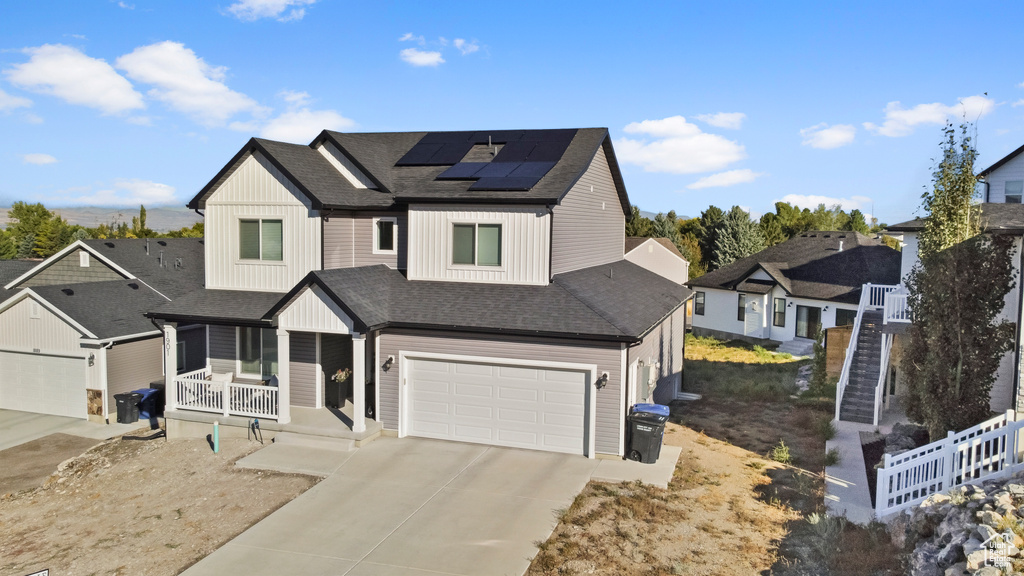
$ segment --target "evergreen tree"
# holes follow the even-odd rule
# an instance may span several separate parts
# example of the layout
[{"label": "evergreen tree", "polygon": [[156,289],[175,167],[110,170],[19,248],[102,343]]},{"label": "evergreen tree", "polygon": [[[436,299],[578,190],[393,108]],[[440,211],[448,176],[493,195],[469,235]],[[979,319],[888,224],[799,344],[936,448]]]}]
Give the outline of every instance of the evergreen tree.
[{"label": "evergreen tree", "polygon": [[718,238],[720,229],[723,224],[725,216],[724,212],[720,209],[712,205],[706,210],[702,212],[697,227],[698,231],[697,238],[699,242],[703,262],[707,264],[707,270],[711,271],[718,267],[713,264],[718,243]]},{"label": "evergreen tree", "polygon": [[729,213],[725,215],[719,232],[713,261],[716,269],[727,265],[738,259],[757,253],[765,248],[765,243],[758,225],[750,217],[749,213],[738,206],[733,206]]},{"label": "evergreen tree", "polygon": [[650,237],[652,233],[652,224],[651,220],[641,215],[638,206],[634,205],[631,208],[632,215],[630,220],[625,223],[625,236],[630,237]]},{"label": "evergreen tree", "polygon": [[862,212],[858,209],[853,209],[849,215],[849,220],[847,224],[843,229],[846,230],[858,232],[865,235],[870,233],[870,229]]},{"label": "evergreen tree", "polygon": [[766,246],[774,246],[788,239],[783,230],[780,219],[776,214],[768,212],[762,215],[759,226]]}]

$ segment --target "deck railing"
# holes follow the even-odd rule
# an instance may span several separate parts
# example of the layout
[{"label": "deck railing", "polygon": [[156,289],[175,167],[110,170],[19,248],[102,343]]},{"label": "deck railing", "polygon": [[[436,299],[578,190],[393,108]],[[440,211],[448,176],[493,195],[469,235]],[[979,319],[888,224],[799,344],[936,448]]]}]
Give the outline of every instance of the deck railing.
[{"label": "deck railing", "polygon": [[881,342],[882,350],[880,361],[880,370],[878,380],[875,387],[873,421],[872,425],[877,426],[879,422],[883,398],[885,394],[885,389],[886,373],[889,361],[893,340],[891,336],[883,333]]},{"label": "deck railing", "polygon": [[887,324],[892,323],[911,323],[909,304],[908,306],[908,294],[902,289],[899,290],[886,295],[884,307],[884,318],[883,322]]},{"label": "deck railing", "polygon": [[210,366],[203,369],[179,375],[174,378],[175,394],[175,404],[166,406],[168,410],[189,410],[216,413],[228,416],[259,417],[273,419],[278,418],[279,392],[277,387],[258,384],[247,384],[213,380],[214,375]]},{"label": "deck railing", "polygon": [[1016,422],[1013,409],[1005,413],[959,433],[949,432],[946,438],[895,456],[885,455],[883,468],[878,469],[875,508],[875,518],[881,519],[919,504],[933,494],[946,492],[961,484],[977,484],[987,480],[1008,476],[1024,469],[1019,453],[1024,422]]}]

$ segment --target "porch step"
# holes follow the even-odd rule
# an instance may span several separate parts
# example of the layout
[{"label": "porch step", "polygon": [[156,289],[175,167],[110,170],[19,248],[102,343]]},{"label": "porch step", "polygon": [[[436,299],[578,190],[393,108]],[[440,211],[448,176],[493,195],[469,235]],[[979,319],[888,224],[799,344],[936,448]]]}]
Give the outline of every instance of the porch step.
[{"label": "porch step", "polygon": [[347,452],[355,449],[355,441],[351,439],[309,435],[291,432],[278,432],[274,438],[274,444],[278,444]]},{"label": "porch step", "polygon": [[788,353],[794,356],[807,356],[813,354],[813,349],[814,341],[806,339],[795,339],[790,341],[782,342],[776,350],[777,353]]}]

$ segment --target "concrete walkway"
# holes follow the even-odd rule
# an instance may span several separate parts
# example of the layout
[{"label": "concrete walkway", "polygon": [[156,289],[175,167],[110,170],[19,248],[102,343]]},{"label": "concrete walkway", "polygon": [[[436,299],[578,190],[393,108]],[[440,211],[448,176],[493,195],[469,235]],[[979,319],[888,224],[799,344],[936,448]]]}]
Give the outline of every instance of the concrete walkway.
[{"label": "concrete walkway", "polygon": [[103,440],[137,430],[147,425],[146,420],[133,424],[103,424],[82,419],[0,409],[0,451],[44,437],[54,433],[61,433],[98,440]]},{"label": "concrete walkway", "polygon": [[[570,505],[577,494],[598,471],[612,481],[630,473],[654,474],[656,468],[666,484],[681,450],[665,445],[658,465],[596,460],[578,456],[411,438],[384,438],[332,460],[328,467],[338,467],[324,480],[186,571],[187,576],[235,574],[412,575],[440,574],[459,575],[518,575],[524,573],[537,550],[535,542],[546,540],[557,523],[556,512]],[[280,451],[275,466],[282,467],[288,452]],[[308,458],[317,448],[303,447]]]}]

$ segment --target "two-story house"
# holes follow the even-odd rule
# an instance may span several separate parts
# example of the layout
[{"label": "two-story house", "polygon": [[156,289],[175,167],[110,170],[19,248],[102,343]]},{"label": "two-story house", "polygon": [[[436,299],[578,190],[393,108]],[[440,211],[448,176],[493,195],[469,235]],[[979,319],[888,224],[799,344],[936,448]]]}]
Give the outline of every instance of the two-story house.
[{"label": "two-story house", "polygon": [[361,441],[379,434],[435,438],[581,454],[623,456],[627,406],[642,400],[670,401],[680,391],[686,288],[624,259],[624,225],[630,206],[607,129],[343,134],[325,130],[308,147],[252,138],[189,204],[204,215],[206,229],[206,287],[153,310],[149,315],[164,322],[166,363],[175,364],[176,325],[204,324],[210,345],[207,368],[167,379],[168,434],[206,433],[209,420],[246,427],[252,417],[262,418],[264,430],[314,429],[324,414],[340,417],[349,436]]}]

